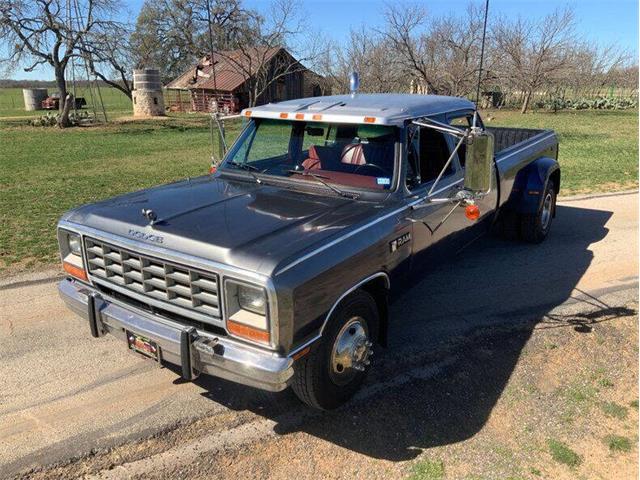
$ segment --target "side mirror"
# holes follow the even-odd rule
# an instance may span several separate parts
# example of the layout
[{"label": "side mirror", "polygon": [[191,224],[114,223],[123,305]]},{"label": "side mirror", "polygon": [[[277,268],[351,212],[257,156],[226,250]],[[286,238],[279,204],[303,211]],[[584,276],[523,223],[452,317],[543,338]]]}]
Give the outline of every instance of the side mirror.
[{"label": "side mirror", "polygon": [[491,187],[492,174],[494,154],[494,138],[492,134],[486,131],[472,129],[467,137],[467,141],[465,163],[465,169],[464,188],[472,192],[488,192]]}]

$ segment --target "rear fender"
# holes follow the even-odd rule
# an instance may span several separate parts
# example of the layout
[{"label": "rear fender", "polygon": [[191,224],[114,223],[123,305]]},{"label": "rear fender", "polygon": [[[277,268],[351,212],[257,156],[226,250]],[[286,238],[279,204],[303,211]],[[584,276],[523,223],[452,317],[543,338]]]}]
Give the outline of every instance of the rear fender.
[{"label": "rear fender", "polygon": [[[518,213],[525,214],[532,214],[537,212],[539,207],[544,190],[549,179],[555,172],[559,172],[560,167],[556,159],[548,157],[541,157],[528,165],[517,174],[514,183],[512,191],[507,204],[507,208]],[[559,189],[559,185],[555,185],[556,191]]]}]

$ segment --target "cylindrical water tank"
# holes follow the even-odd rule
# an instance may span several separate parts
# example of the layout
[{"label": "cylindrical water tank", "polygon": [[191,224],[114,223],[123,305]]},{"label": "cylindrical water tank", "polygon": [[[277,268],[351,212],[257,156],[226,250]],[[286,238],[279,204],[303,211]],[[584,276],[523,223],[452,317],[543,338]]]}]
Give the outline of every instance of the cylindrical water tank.
[{"label": "cylindrical water tank", "polygon": [[160,73],[158,69],[153,69],[150,68],[146,69],[142,69],[134,70],[133,81],[135,91],[136,90],[156,90],[154,91],[162,90],[162,85],[160,77]]},{"label": "cylindrical water tank", "polygon": [[33,89],[23,89],[23,93],[25,108],[26,111],[32,111],[41,109],[41,102],[48,97],[48,92],[46,88],[35,88]]}]

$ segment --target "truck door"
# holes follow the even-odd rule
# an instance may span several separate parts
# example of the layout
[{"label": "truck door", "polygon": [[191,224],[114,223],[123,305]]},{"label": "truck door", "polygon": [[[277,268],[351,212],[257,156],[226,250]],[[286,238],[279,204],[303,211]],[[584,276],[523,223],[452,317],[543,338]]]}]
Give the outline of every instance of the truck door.
[{"label": "truck door", "polygon": [[[413,249],[414,265],[419,265],[433,257],[440,258],[456,252],[461,246],[457,240],[457,234],[461,227],[468,223],[464,213],[464,208],[456,207],[454,203],[437,203],[419,203],[417,209],[411,210],[410,217],[413,223]],[[408,125],[407,152],[407,187],[416,199],[426,197],[437,177],[449,158],[451,150],[450,144],[445,134],[430,128],[413,125]],[[463,186],[463,175],[457,162],[452,162],[444,173],[431,193],[430,198],[447,198],[453,196]]]}]

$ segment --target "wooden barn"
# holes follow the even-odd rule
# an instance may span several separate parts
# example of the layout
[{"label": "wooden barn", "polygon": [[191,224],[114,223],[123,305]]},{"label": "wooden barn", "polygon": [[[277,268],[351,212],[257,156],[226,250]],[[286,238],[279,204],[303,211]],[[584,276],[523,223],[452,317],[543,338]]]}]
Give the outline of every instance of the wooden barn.
[{"label": "wooden barn", "polygon": [[264,48],[257,47],[249,49],[215,52],[213,61],[209,55],[166,85],[165,102],[171,111],[191,111],[210,112],[218,110],[227,113],[235,113],[252,104],[256,105],[303,97],[318,96],[327,94],[324,78],[307,69],[282,47]]}]

